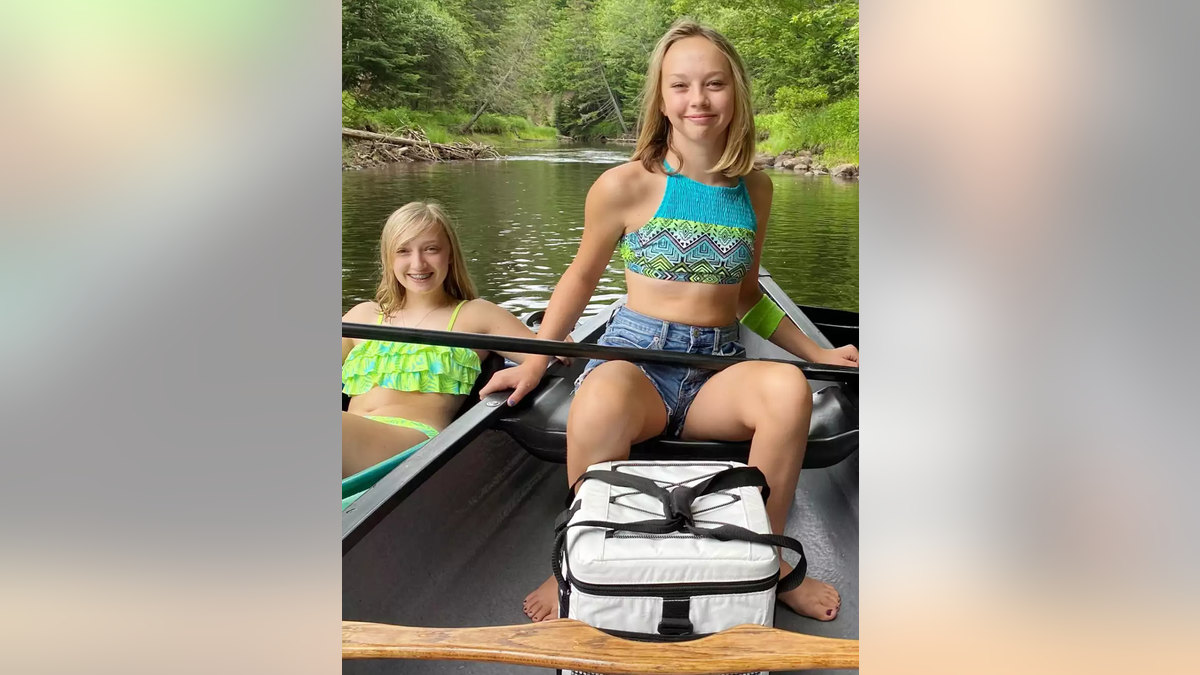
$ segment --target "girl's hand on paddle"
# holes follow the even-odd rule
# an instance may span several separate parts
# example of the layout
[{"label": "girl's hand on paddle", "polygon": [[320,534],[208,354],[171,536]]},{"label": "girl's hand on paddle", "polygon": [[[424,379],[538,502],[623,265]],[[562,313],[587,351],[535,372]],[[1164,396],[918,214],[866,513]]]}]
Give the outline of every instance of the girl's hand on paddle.
[{"label": "girl's hand on paddle", "polygon": [[492,393],[509,389],[513,390],[508,399],[508,405],[512,406],[517,404],[522,398],[537,386],[545,370],[547,361],[531,355],[520,365],[500,371],[494,374],[489,381],[480,391],[481,400]]},{"label": "girl's hand on paddle", "polygon": [[859,353],[857,348],[853,345],[848,345],[834,349],[828,349],[822,350],[815,360],[815,362],[829,365],[833,365],[855,367],[859,367]]}]

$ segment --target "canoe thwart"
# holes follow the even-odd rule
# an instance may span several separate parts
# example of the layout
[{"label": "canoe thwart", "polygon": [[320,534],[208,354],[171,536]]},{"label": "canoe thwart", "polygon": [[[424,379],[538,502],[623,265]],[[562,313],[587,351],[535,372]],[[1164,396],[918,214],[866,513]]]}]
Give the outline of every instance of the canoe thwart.
[{"label": "canoe thwart", "polygon": [[614,637],[576,620],[557,619],[522,625],[463,628],[408,627],[364,622],[342,621],[342,659],[404,659],[481,661],[612,674],[661,674],[698,675],[772,670],[827,669],[858,669],[859,641],[819,637],[755,625],[741,625],[701,639],[669,643],[637,642]]}]

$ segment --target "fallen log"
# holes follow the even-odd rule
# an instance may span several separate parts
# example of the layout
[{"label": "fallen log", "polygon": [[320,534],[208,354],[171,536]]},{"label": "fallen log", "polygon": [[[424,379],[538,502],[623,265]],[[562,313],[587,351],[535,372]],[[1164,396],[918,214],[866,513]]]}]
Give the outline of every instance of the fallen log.
[{"label": "fallen log", "polygon": [[474,143],[464,143],[444,144],[431,142],[420,128],[396,130],[388,134],[384,134],[353,129],[342,128],[343,139],[350,139],[350,143],[365,141],[370,149],[367,153],[357,152],[358,162],[343,162],[343,168],[361,168],[400,161],[441,161],[498,158],[499,154],[490,145]]},{"label": "fallen log", "polygon": [[342,136],[346,137],[362,139],[408,146],[424,146],[428,144],[437,147],[446,147],[439,144],[433,144],[426,141],[421,141],[413,140],[397,136],[375,133],[346,128],[342,128]]},{"label": "fallen log", "polygon": [[414,146],[432,148],[448,154],[459,154],[476,155],[491,149],[489,145],[478,144],[456,144],[450,145],[432,142],[425,138],[413,139],[402,136],[382,134],[346,128],[342,128],[342,136],[348,137],[407,146]]}]

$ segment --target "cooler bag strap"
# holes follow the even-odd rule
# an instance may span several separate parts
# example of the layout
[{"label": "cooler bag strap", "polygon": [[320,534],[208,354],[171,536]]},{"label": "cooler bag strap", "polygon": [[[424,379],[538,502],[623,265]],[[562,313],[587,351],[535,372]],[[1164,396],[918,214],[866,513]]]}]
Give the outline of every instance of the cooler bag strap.
[{"label": "cooler bag strap", "polygon": [[739,526],[726,524],[715,528],[700,528],[692,526],[687,528],[688,532],[697,536],[716,539],[723,541],[735,540],[787,548],[799,553],[799,559],[792,571],[781,579],[777,586],[777,592],[781,593],[789,591],[795,588],[802,582],[807,570],[807,562],[802,546],[798,540],[784,535],[768,534],[760,534]]},{"label": "cooler bag strap", "polygon": [[770,489],[762,472],[756,467],[734,467],[723,471],[691,488],[695,491],[697,497],[739,487],[760,487],[764,503],[769,498]]},{"label": "cooler bag strap", "polygon": [[799,559],[791,572],[780,579],[776,592],[786,592],[795,588],[802,582],[807,570],[807,560],[801,543],[794,538],[783,535],[757,533],[739,526],[726,524],[715,528],[700,528],[690,524],[681,526],[677,521],[662,519],[621,523],[609,521],[587,520],[569,524],[558,531],[553,549],[552,570],[560,589],[566,589],[566,581],[561,569],[561,559],[568,529],[572,527],[594,527],[650,534],[667,534],[672,532],[683,531],[695,536],[725,541],[741,541],[791,549],[799,554]]},{"label": "cooler bag strap", "polygon": [[[764,535],[736,525],[724,525],[713,529],[701,528],[688,524],[682,526],[677,520],[656,520],[621,523],[606,521],[587,520],[564,525],[557,532],[553,549],[552,568],[559,590],[560,617],[569,616],[571,588],[562,571],[562,559],[568,530],[572,527],[595,527],[653,534],[664,534],[682,530],[694,535],[724,541],[735,540],[787,548],[799,554],[798,562],[790,573],[779,580],[776,587],[776,593],[787,592],[797,587],[804,579],[807,569],[807,562],[802,546],[797,539],[781,535]],[[672,629],[674,625],[669,621],[660,625],[660,632],[664,629]]]},{"label": "cooler bag strap", "polygon": [[644,494],[657,498],[667,507],[670,503],[670,493],[652,480],[642,477],[610,470],[596,470],[586,472],[579,477],[570,487],[567,497],[566,506],[570,507],[575,495],[577,486],[587,479],[595,479],[612,485],[634,489]]},{"label": "cooler bag strap", "polygon": [[739,487],[760,487],[764,502],[769,498],[770,489],[762,472],[756,467],[734,467],[725,470],[692,487],[680,486],[668,491],[651,479],[611,470],[597,470],[585,472],[570,486],[564,507],[570,508],[574,500],[577,487],[586,479],[596,479],[614,486],[630,488],[659,500],[663,505],[665,514],[672,513],[672,504],[685,504],[690,507],[690,502],[701,496]]},{"label": "cooler bag strap", "polygon": [[673,521],[661,519],[623,523],[608,521],[586,520],[570,524],[560,529],[557,533],[553,549],[552,568],[555,577],[561,588],[566,582],[561,570],[561,558],[566,539],[567,530],[573,527],[599,527],[615,531],[619,530],[651,534],[667,534],[672,532],[683,531]]},{"label": "cooler bag strap", "polygon": [[581,503],[576,503],[568,509],[561,512],[555,521],[554,530],[556,534],[566,527],[570,520],[581,507]]},{"label": "cooler bag strap", "polygon": [[577,486],[586,479],[594,479],[613,485],[633,489],[658,499],[663,505],[666,518],[661,519],[620,523],[608,521],[583,521],[567,525],[575,509],[561,515],[556,525],[556,537],[551,566],[562,593],[570,593],[561,569],[561,556],[568,528],[578,526],[587,526],[652,534],[664,534],[683,531],[694,535],[723,541],[734,540],[787,548],[797,552],[800,557],[792,572],[781,579],[777,587],[778,592],[786,592],[798,586],[806,574],[807,562],[802,546],[798,540],[784,535],[760,534],[739,526],[725,525],[713,529],[695,527],[690,505],[698,497],[738,487],[761,487],[764,502],[769,496],[769,487],[761,470],[755,467],[733,467],[720,472],[693,487],[679,486],[669,491],[649,479],[610,470],[587,471],[571,486],[566,505],[571,506]]}]

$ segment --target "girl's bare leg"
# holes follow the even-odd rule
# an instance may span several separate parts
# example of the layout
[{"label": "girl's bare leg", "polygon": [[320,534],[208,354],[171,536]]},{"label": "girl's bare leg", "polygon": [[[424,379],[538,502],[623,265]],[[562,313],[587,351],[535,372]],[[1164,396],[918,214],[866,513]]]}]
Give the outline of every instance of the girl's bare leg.
[{"label": "girl's bare leg", "polygon": [[[667,421],[666,409],[656,389],[640,369],[628,362],[613,361],[599,365],[585,379],[576,393],[570,408],[567,430],[568,461],[567,468],[568,482],[572,485],[592,464],[629,458],[630,446],[662,433]],[[552,576],[525,598],[524,612],[535,621],[558,617],[558,592],[556,579]]]},{"label": "girl's bare leg", "polygon": [[[810,386],[800,369],[785,364],[763,363],[742,363],[719,372],[703,385],[688,412],[682,434],[685,439],[738,441],[752,439],[748,464],[762,470],[772,490],[765,507],[774,533],[783,533],[803,462],[812,411],[812,395]],[[836,618],[841,598],[831,585],[806,577],[798,588],[780,595],[779,599],[799,614],[824,621]],[[785,574],[792,569],[781,558],[781,573]]]},{"label": "girl's bare leg", "polygon": [[415,429],[391,425],[342,411],[342,449],[343,479],[388,459],[411,447],[428,439],[425,434]]}]

